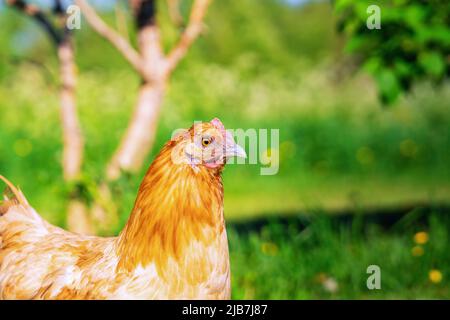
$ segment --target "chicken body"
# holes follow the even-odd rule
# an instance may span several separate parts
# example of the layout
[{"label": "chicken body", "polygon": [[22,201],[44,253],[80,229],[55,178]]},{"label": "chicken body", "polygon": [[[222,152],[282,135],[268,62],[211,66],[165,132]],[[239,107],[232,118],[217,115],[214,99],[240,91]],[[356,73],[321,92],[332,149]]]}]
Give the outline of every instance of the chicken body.
[{"label": "chicken body", "polygon": [[[192,127],[190,133],[179,136],[168,142],[150,167],[140,187],[136,201],[128,222],[118,237],[105,238],[75,234],[51,225],[42,219],[28,203],[21,193],[10,185],[16,197],[0,209],[0,298],[5,299],[230,299],[230,275],[228,245],[223,214],[223,190],[221,178],[222,165],[216,165],[207,158],[207,166],[202,166],[200,162],[173,165],[172,151],[177,147],[190,144],[194,135]],[[207,129],[222,137],[226,137],[217,125],[208,123]]]},{"label": "chicken body", "polygon": [[0,298],[5,299],[226,299],[230,298],[229,285],[229,271],[226,232],[222,233],[215,243],[205,247],[194,242],[188,250],[204,257],[199,263],[212,263],[210,274],[199,282],[186,281],[184,268],[191,268],[192,273],[196,273],[195,266],[185,266],[172,259],[161,275],[154,262],[145,266],[139,265],[129,271],[118,272],[119,257],[116,252],[119,238],[104,238],[74,234],[50,225],[38,217],[31,217],[32,207],[26,208],[19,205],[10,208],[7,214],[0,218],[0,233],[2,240],[2,249],[0,253]]}]

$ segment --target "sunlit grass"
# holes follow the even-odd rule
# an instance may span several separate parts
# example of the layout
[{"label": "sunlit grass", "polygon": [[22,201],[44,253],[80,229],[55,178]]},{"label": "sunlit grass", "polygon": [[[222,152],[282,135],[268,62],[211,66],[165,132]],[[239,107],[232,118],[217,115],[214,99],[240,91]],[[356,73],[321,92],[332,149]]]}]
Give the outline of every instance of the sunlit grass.
[{"label": "sunlit grass", "polygon": [[267,178],[258,176],[247,179],[225,175],[225,187],[228,191],[225,197],[226,214],[229,219],[236,220],[254,218],[262,215],[278,215],[282,212],[292,214],[320,209],[330,212],[349,211],[357,211],[361,208],[372,210],[424,204],[450,204],[450,179],[444,175],[429,176],[413,172],[408,175],[390,176],[380,174],[363,176],[352,175],[340,176],[335,174],[324,177],[304,172],[296,172],[290,178]]},{"label": "sunlit grass", "polygon": [[[448,271],[450,267],[450,254],[445,244],[449,239],[450,222],[448,216],[435,214],[428,216],[425,226],[416,222],[407,226],[385,227],[374,224],[363,224],[355,228],[355,221],[346,224],[338,223],[327,216],[313,216],[304,229],[293,217],[288,225],[278,223],[276,219],[261,230],[247,233],[238,233],[231,227],[230,234],[233,298],[238,299],[376,299],[384,298],[393,299],[425,299],[448,298],[450,294],[450,281]],[[378,265],[381,270],[381,290],[368,290],[366,283],[369,276],[366,269],[370,265]],[[423,246],[423,254],[418,256],[411,253],[411,249],[414,245],[414,235],[416,230],[425,230],[431,239]]]}]

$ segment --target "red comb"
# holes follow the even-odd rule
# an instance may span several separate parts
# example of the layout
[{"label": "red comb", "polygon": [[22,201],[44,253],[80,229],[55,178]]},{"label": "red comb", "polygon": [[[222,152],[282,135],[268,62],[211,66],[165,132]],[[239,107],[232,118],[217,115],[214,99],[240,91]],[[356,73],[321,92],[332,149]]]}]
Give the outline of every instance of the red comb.
[{"label": "red comb", "polygon": [[215,118],[209,122],[211,123],[211,124],[218,129],[223,132],[225,132],[225,128],[221,121],[217,118]]}]

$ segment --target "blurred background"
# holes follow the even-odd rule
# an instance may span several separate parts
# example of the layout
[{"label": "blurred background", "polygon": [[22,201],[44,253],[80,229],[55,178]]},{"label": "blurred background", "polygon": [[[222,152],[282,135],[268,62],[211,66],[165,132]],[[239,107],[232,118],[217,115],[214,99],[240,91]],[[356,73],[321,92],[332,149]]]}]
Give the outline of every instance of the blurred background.
[{"label": "blurred background", "polygon": [[[449,3],[445,1],[376,1],[381,9],[381,29],[368,29],[366,25],[368,2],[355,0],[325,1],[291,0],[242,0],[238,1],[213,1],[206,15],[204,31],[172,75],[163,101],[154,148],[139,173],[125,175],[111,185],[120,220],[110,233],[117,233],[126,221],[145,170],[174,129],[189,127],[194,120],[209,120],[218,116],[227,128],[280,129],[279,149],[268,148],[258,158],[279,154],[279,172],[272,176],[260,176],[260,165],[231,165],[224,170],[225,208],[230,243],[233,299],[307,299],[450,298],[450,88],[448,80],[450,59]],[[53,44],[35,20],[2,2],[0,8],[0,173],[21,187],[31,204],[50,222],[62,226],[66,225],[67,195],[73,186],[64,182],[61,165],[62,150],[59,98],[58,62]],[[83,19],[81,29],[73,32],[78,82],[76,94],[80,122],[86,144],[82,181],[86,194],[95,193],[90,187],[102,179],[106,164],[120,140],[134,108],[140,78],[111,44],[99,37]],[[89,1],[110,26],[126,31],[135,44],[134,25],[124,1]],[[176,43],[180,31],[170,20],[166,2],[158,1],[158,16],[165,49]],[[368,265],[381,267],[381,290],[369,290],[366,285]],[[187,18],[192,2],[181,0],[180,15]],[[52,1],[31,1],[45,10],[51,10]]]}]

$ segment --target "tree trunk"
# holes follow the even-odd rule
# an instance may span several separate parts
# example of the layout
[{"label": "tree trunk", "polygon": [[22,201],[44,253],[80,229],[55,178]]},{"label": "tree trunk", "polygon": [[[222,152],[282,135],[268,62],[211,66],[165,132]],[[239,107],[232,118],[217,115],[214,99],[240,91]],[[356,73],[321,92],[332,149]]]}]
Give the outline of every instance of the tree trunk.
[{"label": "tree trunk", "polygon": [[96,234],[111,235],[112,231],[116,230],[119,220],[118,212],[117,207],[110,189],[107,183],[103,182],[98,187],[98,193],[97,197],[92,205],[91,212],[91,218],[96,228]]},{"label": "tree trunk", "polygon": [[60,96],[62,126],[63,134],[63,166],[64,178],[69,181],[77,178],[80,173],[83,155],[83,150],[84,144],[79,125],[78,120],[75,102],[75,90],[76,82],[75,67],[73,59],[73,49],[69,41],[63,41],[58,48],[58,55],[60,63],[60,73],[62,85]]},{"label": "tree trunk", "polygon": [[[63,156],[62,163],[64,179],[69,182],[76,181],[80,175],[83,157],[84,142],[82,137],[76,109],[75,95],[76,79],[73,47],[68,37],[58,44],[58,55],[60,66],[61,87],[60,98],[60,107],[63,136]],[[78,198],[78,194],[71,194],[69,200],[67,218],[67,225],[69,230],[81,234],[93,234],[94,231],[89,220],[88,209],[84,202]]]},{"label": "tree trunk", "polygon": [[107,169],[107,177],[111,180],[117,179],[121,175],[121,170],[128,171],[136,171],[140,169],[154,141],[157,127],[158,119],[165,89],[165,85],[162,83],[153,84],[149,83],[143,83],[139,90],[137,103],[130,126],[128,127],[125,135],[121,142],[120,146]]},{"label": "tree trunk", "polygon": [[92,235],[96,233],[89,219],[88,211],[85,203],[81,200],[75,198],[71,198],[68,205],[67,226],[70,231],[73,232],[86,235]]},{"label": "tree trunk", "polygon": [[119,147],[113,157],[107,169],[107,179],[112,180],[116,179],[121,175],[121,170],[126,171],[134,172],[140,169],[153,144],[157,127],[159,115],[165,91],[165,85],[167,74],[167,64],[160,45],[160,37],[159,30],[153,22],[140,28],[138,35],[139,50],[143,61],[143,82],[139,88],[138,99],[133,116]]}]

